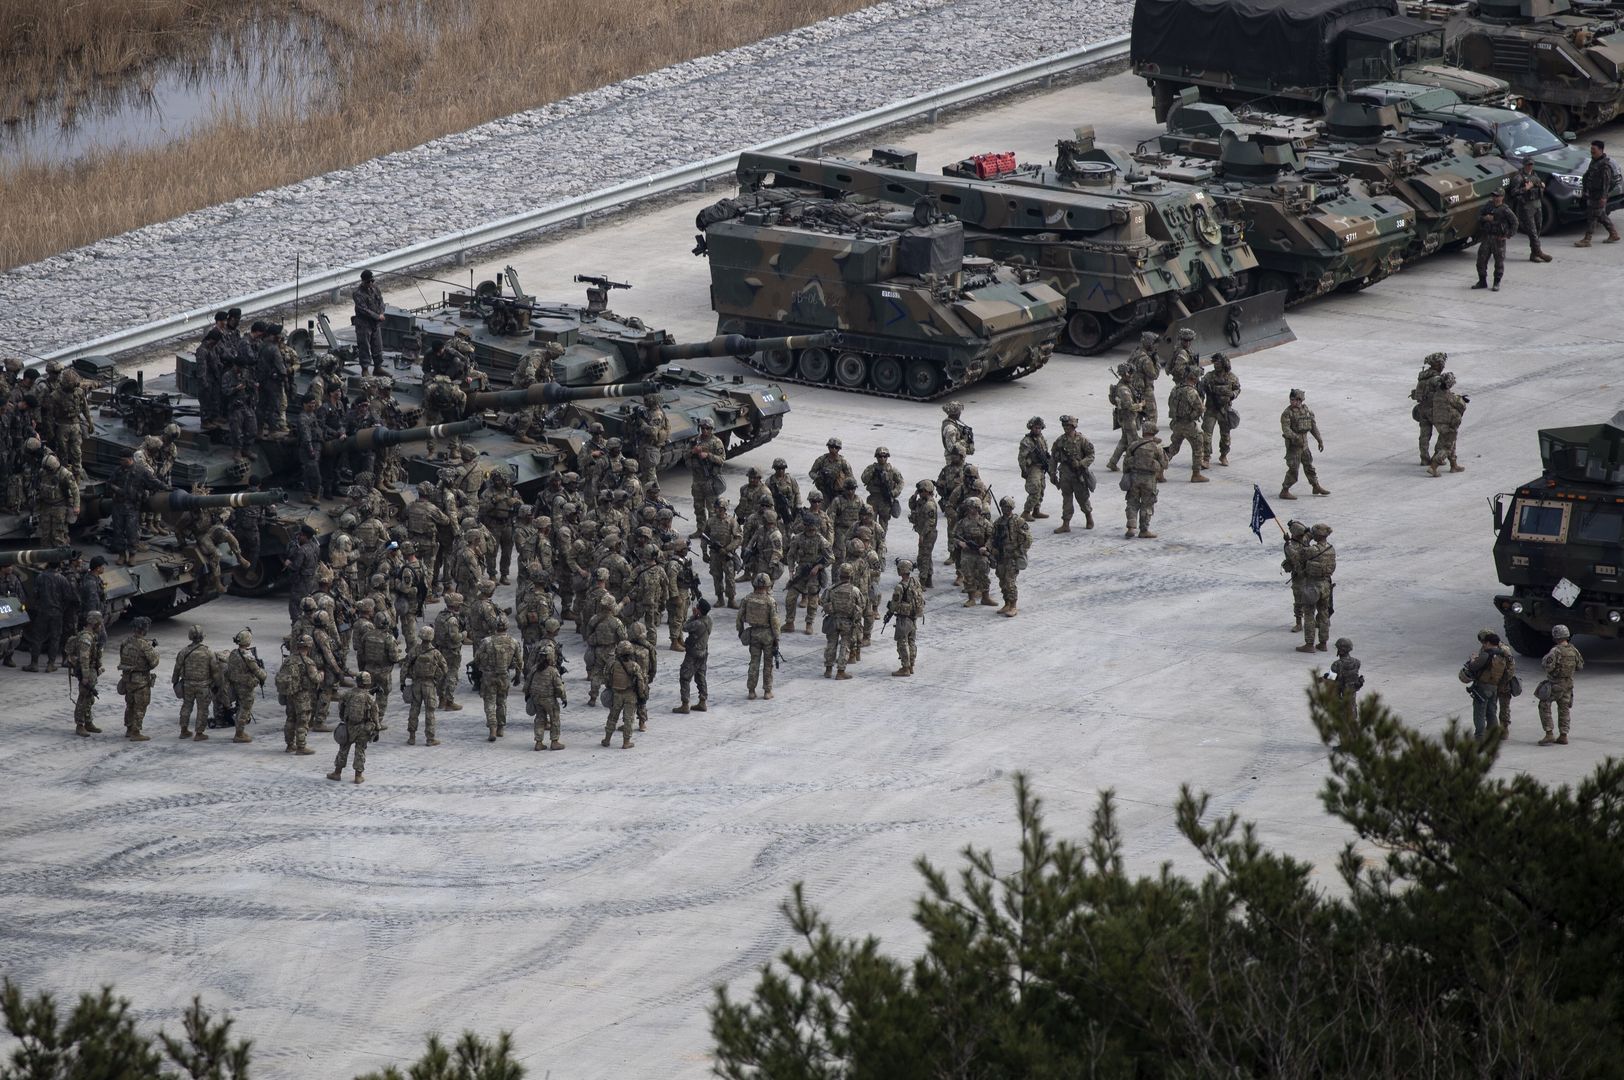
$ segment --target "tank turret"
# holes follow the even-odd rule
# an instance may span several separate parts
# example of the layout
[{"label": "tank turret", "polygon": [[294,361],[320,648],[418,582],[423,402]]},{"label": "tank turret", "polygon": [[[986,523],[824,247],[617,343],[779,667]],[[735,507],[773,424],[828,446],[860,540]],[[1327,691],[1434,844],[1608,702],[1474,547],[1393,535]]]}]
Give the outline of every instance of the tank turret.
[{"label": "tank turret", "polygon": [[377,426],[361,429],[350,436],[328,440],[322,444],[323,457],[332,457],[351,452],[367,453],[376,449],[411,443],[427,442],[433,439],[447,439],[475,433],[485,426],[481,420],[476,417],[452,423],[400,429]]},{"label": "tank turret", "polygon": [[0,551],[0,566],[8,566],[15,565],[29,567],[42,567],[62,562],[72,555],[74,549],[63,547],[52,548]]},{"label": "tank turret", "polygon": [[479,392],[468,395],[466,409],[471,414],[487,411],[512,412],[531,406],[597,399],[629,397],[661,392],[663,388],[658,382],[641,382],[612,385],[572,387],[554,383],[538,383],[529,387],[500,391]]},{"label": "tank turret", "polygon": [[1328,97],[1325,103],[1324,131],[1335,138],[1352,142],[1374,142],[1391,133],[1403,133],[1407,126],[1396,104],[1380,105],[1370,102]]}]

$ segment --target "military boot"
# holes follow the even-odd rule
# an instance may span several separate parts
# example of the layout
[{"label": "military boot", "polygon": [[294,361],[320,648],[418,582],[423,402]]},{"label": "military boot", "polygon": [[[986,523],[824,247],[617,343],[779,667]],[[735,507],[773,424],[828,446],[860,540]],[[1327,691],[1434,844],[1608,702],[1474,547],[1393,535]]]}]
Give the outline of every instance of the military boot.
[{"label": "military boot", "polygon": [[1316,651],[1328,651],[1328,642],[1323,638],[1321,638],[1316,645]]},{"label": "military boot", "polygon": [[1034,510],[1032,515],[1033,519],[1047,519],[1051,516],[1040,509]]},{"label": "military boot", "polygon": [[1607,224],[1608,230],[1608,236],[1604,243],[1613,243],[1617,242],[1621,239],[1620,235],[1610,222]]},{"label": "military boot", "polygon": [[546,747],[544,740],[539,739],[534,742],[534,751],[544,751]]},{"label": "military boot", "polygon": [[1487,289],[1488,287],[1488,281],[1484,278],[1479,278],[1471,287],[1472,290]]},{"label": "military boot", "polygon": [[1071,529],[1069,523],[1069,518],[1063,519],[1062,524],[1052,531],[1056,534],[1070,533]]},{"label": "military boot", "polygon": [[702,696],[693,707],[693,711],[698,712],[704,712],[708,711],[708,700]]},{"label": "military boot", "polygon": [[1096,526],[1091,511],[1085,511],[1085,529],[1092,530]]},{"label": "military boot", "polygon": [[812,616],[809,614],[805,622],[803,634],[810,636],[813,632]]},{"label": "military boot", "polygon": [[494,742],[498,739],[495,725],[488,725],[488,735],[487,742]]},{"label": "military boot", "polygon": [[1537,745],[1542,746],[1552,745],[1557,741],[1551,729],[1545,729],[1543,736],[1539,741]]},{"label": "military boot", "polygon": [[1189,481],[1191,483],[1205,483],[1210,482],[1209,478],[1198,472],[1193,472]]},{"label": "military boot", "polygon": [[682,652],[684,651],[684,647],[682,643],[677,637],[673,637],[669,646],[670,651]]},{"label": "military boot", "polygon": [[1228,467],[1230,464],[1228,457],[1228,452],[1223,452],[1218,459],[1218,464],[1224,467]]},{"label": "military boot", "polygon": [[1428,462],[1427,465],[1427,471],[1429,476],[1435,478],[1440,476],[1438,465]]},{"label": "military boot", "polygon": [[1559,734],[1556,740],[1557,745],[1568,745],[1568,733],[1564,731]]},{"label": "military boot", "polygon": [[1277,497],[1283,500],[1294,501],[1298,498],[1290,492],[1289,488],[1283,486]]},{"label": "military boot", "polygon": [[624,749],[629,749],[634,747],[635,745],[629,733],[623,733],[621,748]]},{"label": "military boot", "polygon": [[679,706],[672,709],[671,712],[675,714],[688,714],[691,710],[688,700],[684,700]]},{"label": "military boot", "polygon": [[967,608],[976,606],[976,594],[972,593],[967,596],[967,598],[962,606]]},{"label": "military boot", "polygon": [[87,720],[84,725],[86,731],[93,734],[98,734],[102,733],[102,730],[94,724],[93,720]]},{"label": "military boot", "polygon": [[848,662],[853,663],[860,661],[861,657],[861,645],[855,645],[849,648],[848,655]]},{"label": "military boot", "polygon": [[1311,653],[1315,651],[1314,645],[1310,642],[1305,642],[1304,644],[1295,647],[1295,651],[1307,653]]},{"label": "military boot", "polygon": [[890,674],[894,677],[904,677],[910,674],[909,668],[904,664]]},{"label": "military boot", "polygon": [[301,745],[294,750],[294,753],[299,756],[308,756],[313,755],[317,752],[307,746]]},{"label": "military boot", "polygon": [[601,746],[607,748],[612,745],[612,730],[611,733],[606,734],[601,741]]},{"label": "military boot", "polygon": [[327,774],[327,778],[331,781],[341,781],[342,777],[342,769],[335,769],[335,770]]},{"label": "military boot", "polygon": [[200,726],[193,736],[193,741],[208,741],[209,737],[205,730]]},{"label": "military boot", "polygon": [[984,592],[980,594],[979,604],[983,606],[995,606],[988,593]]},{"label": "military boot", "polygon": [[461,704],[450,700],[442,701],[438,706],[439,709],[447,711],[462,711],[463,707]]},{"label": "military boot", "polygon": [[425,739],[425,746],[432,747],[441,745],[440,741],[432,736]]},{"label": "military boot", "polygon": [[1332,494],[1329,490],[1323,487],[1316,481],[1311,481],[1311,491],[1313,495],[1320,496],[1326,496]]},{"label": "military boot", "polygon": [[188,727],[183,726],[180,731],[179,738],[183,740],[187,739],[191,737],[191,732]]},{"label": "military boot", "polygon": [[1300,616],[1297,616],[1291,629],[1294,632],[1302,632],[1302,620]]},{"label": "military boot", "polygon": [[757,700],[757,693],[755,687],[748,687],[747,700]]},{"label": "military boot", "polygon": [[1018,614],[1018,609],[1014,602],[1009,602],[1004,608],[1000,610],[1000,614],[1006,617],[1016,617]]},{"label": "military boot", "polygon": [[1589,226],[1581,239],[1574,242],[1574,246],[1578,248],[1587,248],[1591,246],[1592,230]]},{"label": "military boot", "polygon": [[1491,291],[1499,291],[1502,279],[1498,276],[1496,276],[1491,287]]},{"label": "military boot", "polygon": [[550,750],[556,751],[565,749],[565,744],[558,740],[555,739],[550,741]]},{"label": "military boot", "polygon": [[835,676],[835,680],[849,680],[853,678],[844,668],[840,668]]},{"label": "military boot", "polygon": [[1459,464],[1454,457],[1450,457],[1450,470],[1452,473],[1456,473],[1465,471],[1465,467]]},{"label": "military boot", "polygon": [[361,772],[355,772],[353,780],[354,784],[358,785],[364,783],[364,774]]},{"label": "military boot", "polygon": [[89,733],[82,723],[76,723],[74,733],[78,736],[88,737]]},{"label": "military boot", "polygon": [[406,744],[410,746],[418,744],[415,732],[409,732]]},{"label": "military boot", "polygon": [[1139,530],[1137,534],[1139,538],[1153,539],[1159,535],[1149,530],[1148,526],[1142,526]]}]

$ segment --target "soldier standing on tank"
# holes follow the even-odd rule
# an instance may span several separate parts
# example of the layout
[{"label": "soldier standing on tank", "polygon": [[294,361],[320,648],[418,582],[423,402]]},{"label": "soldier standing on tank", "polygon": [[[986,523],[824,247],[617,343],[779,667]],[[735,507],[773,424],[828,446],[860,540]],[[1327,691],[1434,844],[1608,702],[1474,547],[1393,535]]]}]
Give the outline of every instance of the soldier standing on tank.
[{"label": "soldier standing on tank", "polygon": [[935,487],[932,481],[926,479],[916,482],[916,491],[909,499],[909,520],[917,536],[916,564],[919,570],[918,584],[925,589],[931,588],[934,549],[937,541],[940,512],[935,496]]},{"label": "soldier standing on tank", "polygon": [[[1573,697],[1573,675],[1584,667],[1584,657],[1571,643],[1571,634],[1566,626],[1560,624],[1552,627],[1553,648],[1541,659],[1542,666],[1546,673],[1543,695],[1537,690],[1539,716],[1544,733],[1538,745],[1544,746],[1554,744],[1567,745],[1570,726],[1570,713]],[[1553,737],[1551,712],[1554,704],[1557,715],[1558,734]]]},{"label": "soldier standing on tank", "polygon": [[1021,517],[1027,521],[1049,517],[1041,508],[1045,493],[1045,482],[1053,464],[1049,445],[1044,435],[1045,422],[1041,417],[1033,416],[1027,422],[1027,431],[1019,443],[1017,454],[1017,466],[1024,482],[1026,498]]},{"label": "soldier standing on tank", "polygon": [[1241,391],[1240,381],[1233,372],[1231,360],[1224,352],[1218,352],[1212,356],[1212,369],[1202,376],[1199,383],[1205,403],[1205,410],[1202,422],[1202,446],[1203,468],[1210,468],[1212,464],[1213,442],[1212,434],[1215,427],[1220,431],[1218,465],[1227,467],[1235,416],[1232,405]]},{"label": "soldier standing on tank", "polygon": [[1534,168],[1534,159],[1530,156],[1523,159],[1518,173],[1511,181],[1509,197],[1509,203],[1516,214],[1522,230],[1528,237],[1531,262],[1552,262],[1552,257],[1542,251],[1540,237],[1543,227],[1543,217],[1545,184]]},{"label": "soldier standing on tank", "polygon": [[150,701],[153,674],[161,661],[152,641],[145,636],[150,629],[151,619],[139,615],[132,621],[132,633],[120,646],[119,669],[121,673],[118,690],[125,699],[125,727],[127,740],[139,742],[151,740],[141,732],[145,714]]},{"label": "soldier standing on tank", "polygon": [[[373,376],[384,375],[382,327],[384,319],[384,303],[381,291],[374,282],[373,272],[369,269],[361,271],[359,283],[352,292],[354,314],[352,321],[355,328],[358,363],[363,373],[370,362]],[[357,771],[358,776],[360,771],[358,762]]]},{"label": "soldier standing on tank", "polygon": [[1175,377],[1176,384],[1170,395],[1168,403],[1173,438],[1164,455],[1170,460],[1184,443],[1189,443],[1191,455],[1191,483],[1205,483],[1209,480],[1201,472],[1205,458],[1200,426],[1204,417],[1205,408],[1197,389],[1198,367],[1184,366]]},{"label": "soldier standing on tank", "polygon": [[69,524],[77,520],[81,511],[80,486],[74,470],[62,464],[54,454],[47,454],[44,458],[35,497],[36,518],[44,547],[63,547],[69,544]]},{"label": "soldier standing on tank", "polygon": [[1003,604],[998,613],[1006,617],[1015,617],[1018,613],[1018,573],[1026,568],[1031,542],[1030,528],[1024,517],[1015,515],[1013,498],[1005,497],[999,501],[1000,516],[994,524],[991,546]]},{"label": "soldier standing on tank", "polygon": [[507,699],[510,685],[518,685],[520,680],[520,646],[507,632],[508,626],[505,618],[499,616],[493,631],[480,641],[474,652],[474,662],[479,674],[479,691],[483,703],[489,742],[504,736],[507,719]]},{"label": "soldier standing on tank", "polygon": [[1436,448],[1428,466],[1428,474],[1433,477],[1439,476],[1439,467],[1447,460],[1451,473],[1465,471],[1456,459],[1458,434],[1468,402],[1465,396],[1454,392],[1455,378],[1454,373],[1445,373],[1438,380],[1429,400],[1432,424],[1438,435]]},{"label": "soldier standing on tank", "polygon": [[893,589],[887,610],[888,617],[895,619],[895,638],[899,659],[899,667],[892,676],[905,677],[913,675],[917,653],[916,640],[917,623],[922,620],[925,609],[924,589],[921,582],[913,576],[914,564],[905,558],[896,562],[899,578]]},{"label": "soldier standing on tank", "polygon": [[992,536],[992,525],[983,517],[981,500],[973,495],[962,500],[959,508],[961,513],[953,537],[953,546],[958,555],[958,566],[967,598],[962,606],[969,607],[978,605],[994,606],[989,596],[990,584],[988,579],[990,547]]},{"label": "soldier standing on tank", "polygon": [[1142,406],[1137,427],[1141,427],[1146,422],[1155,422],[1158,418],[1155,394],[1155,383],[1162,370],[1156,353],[1157,335],[1148,331],[1142,333],[1139,346],[1134,350],[1126,364],[1126,378],[1133,392],[1135,400]]},{"label": "soldier standing on tank", "polygon": [[236,538],[225,525],[217,523],[208,527],[196,541],[196,548],[203,572],[202,577],[206,587],[213,595],[220,595],[226,591],[221,568],[221,556],[220,549],[224,547],[232,551],[238,566],[246,568],[250,567]]},{"label": "soldier standing on tank", "polygon": [[514,492],[509,474],[498,471],[491,474],[486,491],[479,502],[479,520],[492,534],[496,541],[487,557],[487,573],[495,575],[499,570],[500,584],[509,584],[515,541],[515,522],[518,514],[524,507],[524,501]]},{"label": "soldier standing on tank", "polygon": [[[1302,550],[1302,582],[1298,591],[1301,600],[1304,642],[1296,652],[1328,651],[1330,619],[1334,609],[1334,575],[1336,568],[1336,555],[1334,547],[1329,541],[1332,530],[1326,523],[1316,523],[1309,531],[1310,541]],[[1315,643],[1316,630],[1318,635],[1317,647]]]},{"label": "soldier standing on tank", "polygon": [[75,735],[101,734],[101,729],[93,723],[93,705],[98,693],[98,679],[103,670],[103,617],[100,611],[91,611],[86,616],[85,627],[70,639],[66,657],[68,670],[76,684],[77,695],[75,699]]},{"label": "soldier standing on tank", "polygon": [[133,553],[140,547],[140,518],[143,500],[151,493],[163,490],[163,486],[147,465],[135,463],[133,450],[125,447],[120,453],[120,465],[109,482],[109,488],[114,501],[111,524],[108,535],[108,546],[118,552],[118,564],[125,566],[133,566]]},{"label": "soldier standing on tank", "polygon": [[1125,538],[1134,538],[1136,525],[1139,538],[1156,538],[1156,534],[1150,531],[1150,524],[1158,497],[1158,485],[1166,464],[1165,456],[1159,441],[1156,423],[1146,421],[1140,429],[1140,438],[1131,443],[1125,455],[1124,465],[1126,524]]},{"label": "soldier standing on tank", "polygon": [[1086,529],[1094,529],[1090,494],[1092,481],[1091,467],[1095,460],[1095,448],[1089,440],[1078,432],[1078,419],[1070,415],[1061,415],[1060,420],[1063,432],[1051,449],[1050,478],[1062,495],[1062,524],[1054,529],[1055,533],[1071,533],[1070,523],[1078,507],[1084,514]]},{"label": "soldier standing on tank", "polygon": [[965,457],[972,456],[975,450],[973,430],[961,420],[963,407],[961,402],[954,400],[944,404],[942,408],[946,416],[941,425],[941,440],[945,459],[955,447],[961,450]]},{"label": "soldier standing on tank", "polygon": [[649,393],[642,398],[642,409],[634,414],[632,428],[639,480],[645,487],[657,482],[658,467],[669,439],[670,425],[660,393]]},{"label": "soldier standing on tank", "polygon": [[671,711],[678,714],[690,713],[690,685],[697,689],[697,704],[692,706],[692,711],[703,712],[708,711],[708,642],[713,626],[709,603],[702,598],[695,601],[683,628],[684,657],[679,669],[680,704]]},{"label": "soldier standing on tank", "polygon": [[1137,397],[1129,377],[1129,370],[1125,364],[1114,370],[1119,380],[1110,388],[1109,397],[1112,405],[1113,429],[1119,431],[1119,438],[1107,465],[1109,471],[1118,471],[1120,461],[1137,437],[1142,425],[1140,417],[1144,406]]},{"label": "soldier standing on tank", "polygon": [[1425,467],[1430,466],[1433,453],[1431,442],[1433,433],[1431,417],[1431,399],[1447,361],[1447,353],[1435,352],[1426,356],[1423,368],[1418,372],[1416,384],[1409,395],[1416,404],[1411,413],[1420,426],[1419,449],[1420,464]]},{"label": "soldier standing on tank", "polygon": [[92,423],[87,399],[78,373],[70,368],[63,371],[57,386],[44,406],[53,412],[56,430],[54,448],[63,464],[72,469],[78,478],[85,475],[82,463],[83,440]]},{"label": "soldier standing on tank", "polygon": [[1586,222],[1584,235],[1574,246],[1589,247],[1597,224],[1603,225],[1607,233],[1606,243],[1618,242],[1620,236],[1610,220],[1608,205],[1611,192],[1618,179],[1617,169],[1605,152],[1605,143],[1598,138],[1590,143],[1590,160],[1582,179],[1581,187],[1586,209]]},{"label": "soldier standing on tank", "polygon": [[1313,412],[1305,404],[1305,392],[1295,388],[1290,390],[1288,407],[1281,413],[1280,424],[1285,446],[1286,471],[1279,497],[1285,500],[1296,500],[1290,489],[1298,480],[1299,467],[1310,483],[1314,495],[1330,495],[1329,491],[1319,484],[1308,441],[1311,435],[1321,451],[1325,449]]},{"label": "soldier standing on tank", "polygon": [[256,349],[256,359],[259,388],[258,424],[260,438],[279,436],[288,433],[287,410],[288,404],[287,391],[293,375],[279,346],[283,327],[274,323],[266,323]]},{"label": "soldier standing on tank", "polygon": [[195,351],[200,385],[198,394],[200,417],[205,431],[217,430],[223,426],[224,415],[223,392],[223,364],[222,353],[227,315],[226,311],[217,311],[214,318],[214,324],[204,335]]},{"label": "soldier standing on tank", "polygon": [[780,621],[778,604],[770,592],[770,581],[765,574],[758,574],[753,581],[753,592],[742,600],[736,620],[736,628],[741,640],[749,649],[749,664],[747,676],[748,700],[755,700],[758,677],[761,683],[764,699],[773,699],[774,659],[779,649]]},{"label": "soldier standing on tank", "polygon": [[[204,642],[204,633],[201,627],[195,624],[189,628],[189,644],[176,655],[171,679],[173,691],[181,699],[180,720],[180,738],[191,737],[196,741],[207,741],[207,714],[214,689],[221,676],[220,665],[213,652]],[[194,737],[189,728],[194,705],[196,709],[197,729]]]},{"label": "soldier standing on tank", "polygon": [[1497,189],[1492,193],[1490,203],[1480,214],[1475,233],[1479,246],[1476,262],[1477,280],[1472,289],[1480,289],[1490,287],[1486,279],[1488,265],[1492,256],[1494,264],[1493,291],[1498,291],[1503,277],[1507,242],[1518,230],[1518,217],[1505,203],[1505,189]]}]

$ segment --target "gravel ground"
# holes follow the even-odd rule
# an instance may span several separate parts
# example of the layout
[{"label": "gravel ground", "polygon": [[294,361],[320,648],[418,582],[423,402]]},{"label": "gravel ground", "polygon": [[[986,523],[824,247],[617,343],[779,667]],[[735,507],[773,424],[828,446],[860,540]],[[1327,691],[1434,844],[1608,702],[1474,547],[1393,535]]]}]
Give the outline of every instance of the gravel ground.
[{"label": "gravel ground", "polygon": [[44,352],[292,280],[296,254],[305,273],[350,264],[422,239],[732,150],[1126,31],[1131,6],[1124,0],[1047,0],[1012,6],[1005,0],[891,0],[731,51],[696,59],[339,171],[124,234],[0,275],[0,354]]}]

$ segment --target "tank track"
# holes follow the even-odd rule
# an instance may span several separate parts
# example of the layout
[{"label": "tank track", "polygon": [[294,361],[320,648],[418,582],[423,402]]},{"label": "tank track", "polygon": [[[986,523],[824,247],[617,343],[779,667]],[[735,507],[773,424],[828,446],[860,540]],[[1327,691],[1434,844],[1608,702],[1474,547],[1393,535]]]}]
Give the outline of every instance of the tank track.
[{"label": "tank track", "polygon": [[[761,364],[759,353],[745,358],[734,358],[774,381],[907,401],[925,401],[936,400],[980,382],[992,380],[995,376],[983,376],[979,379],[954,382],[945,379],[942,387],[930,396],[922,397],[905,391],[885,391],[868,384],[858,387],[850,387],[831,379],[827,381],[814,381],[803,378],[795,371],[782,375],[770,372]],[[1044,365],[1034,365],[1021,365],[1014,369],[1017,373],[1006,377],[1005,381],[1025,377]],[[905,364],[911,360],[927,358],[902,354],[870,354],[870,359],[887,358],[897,359]]]}]

